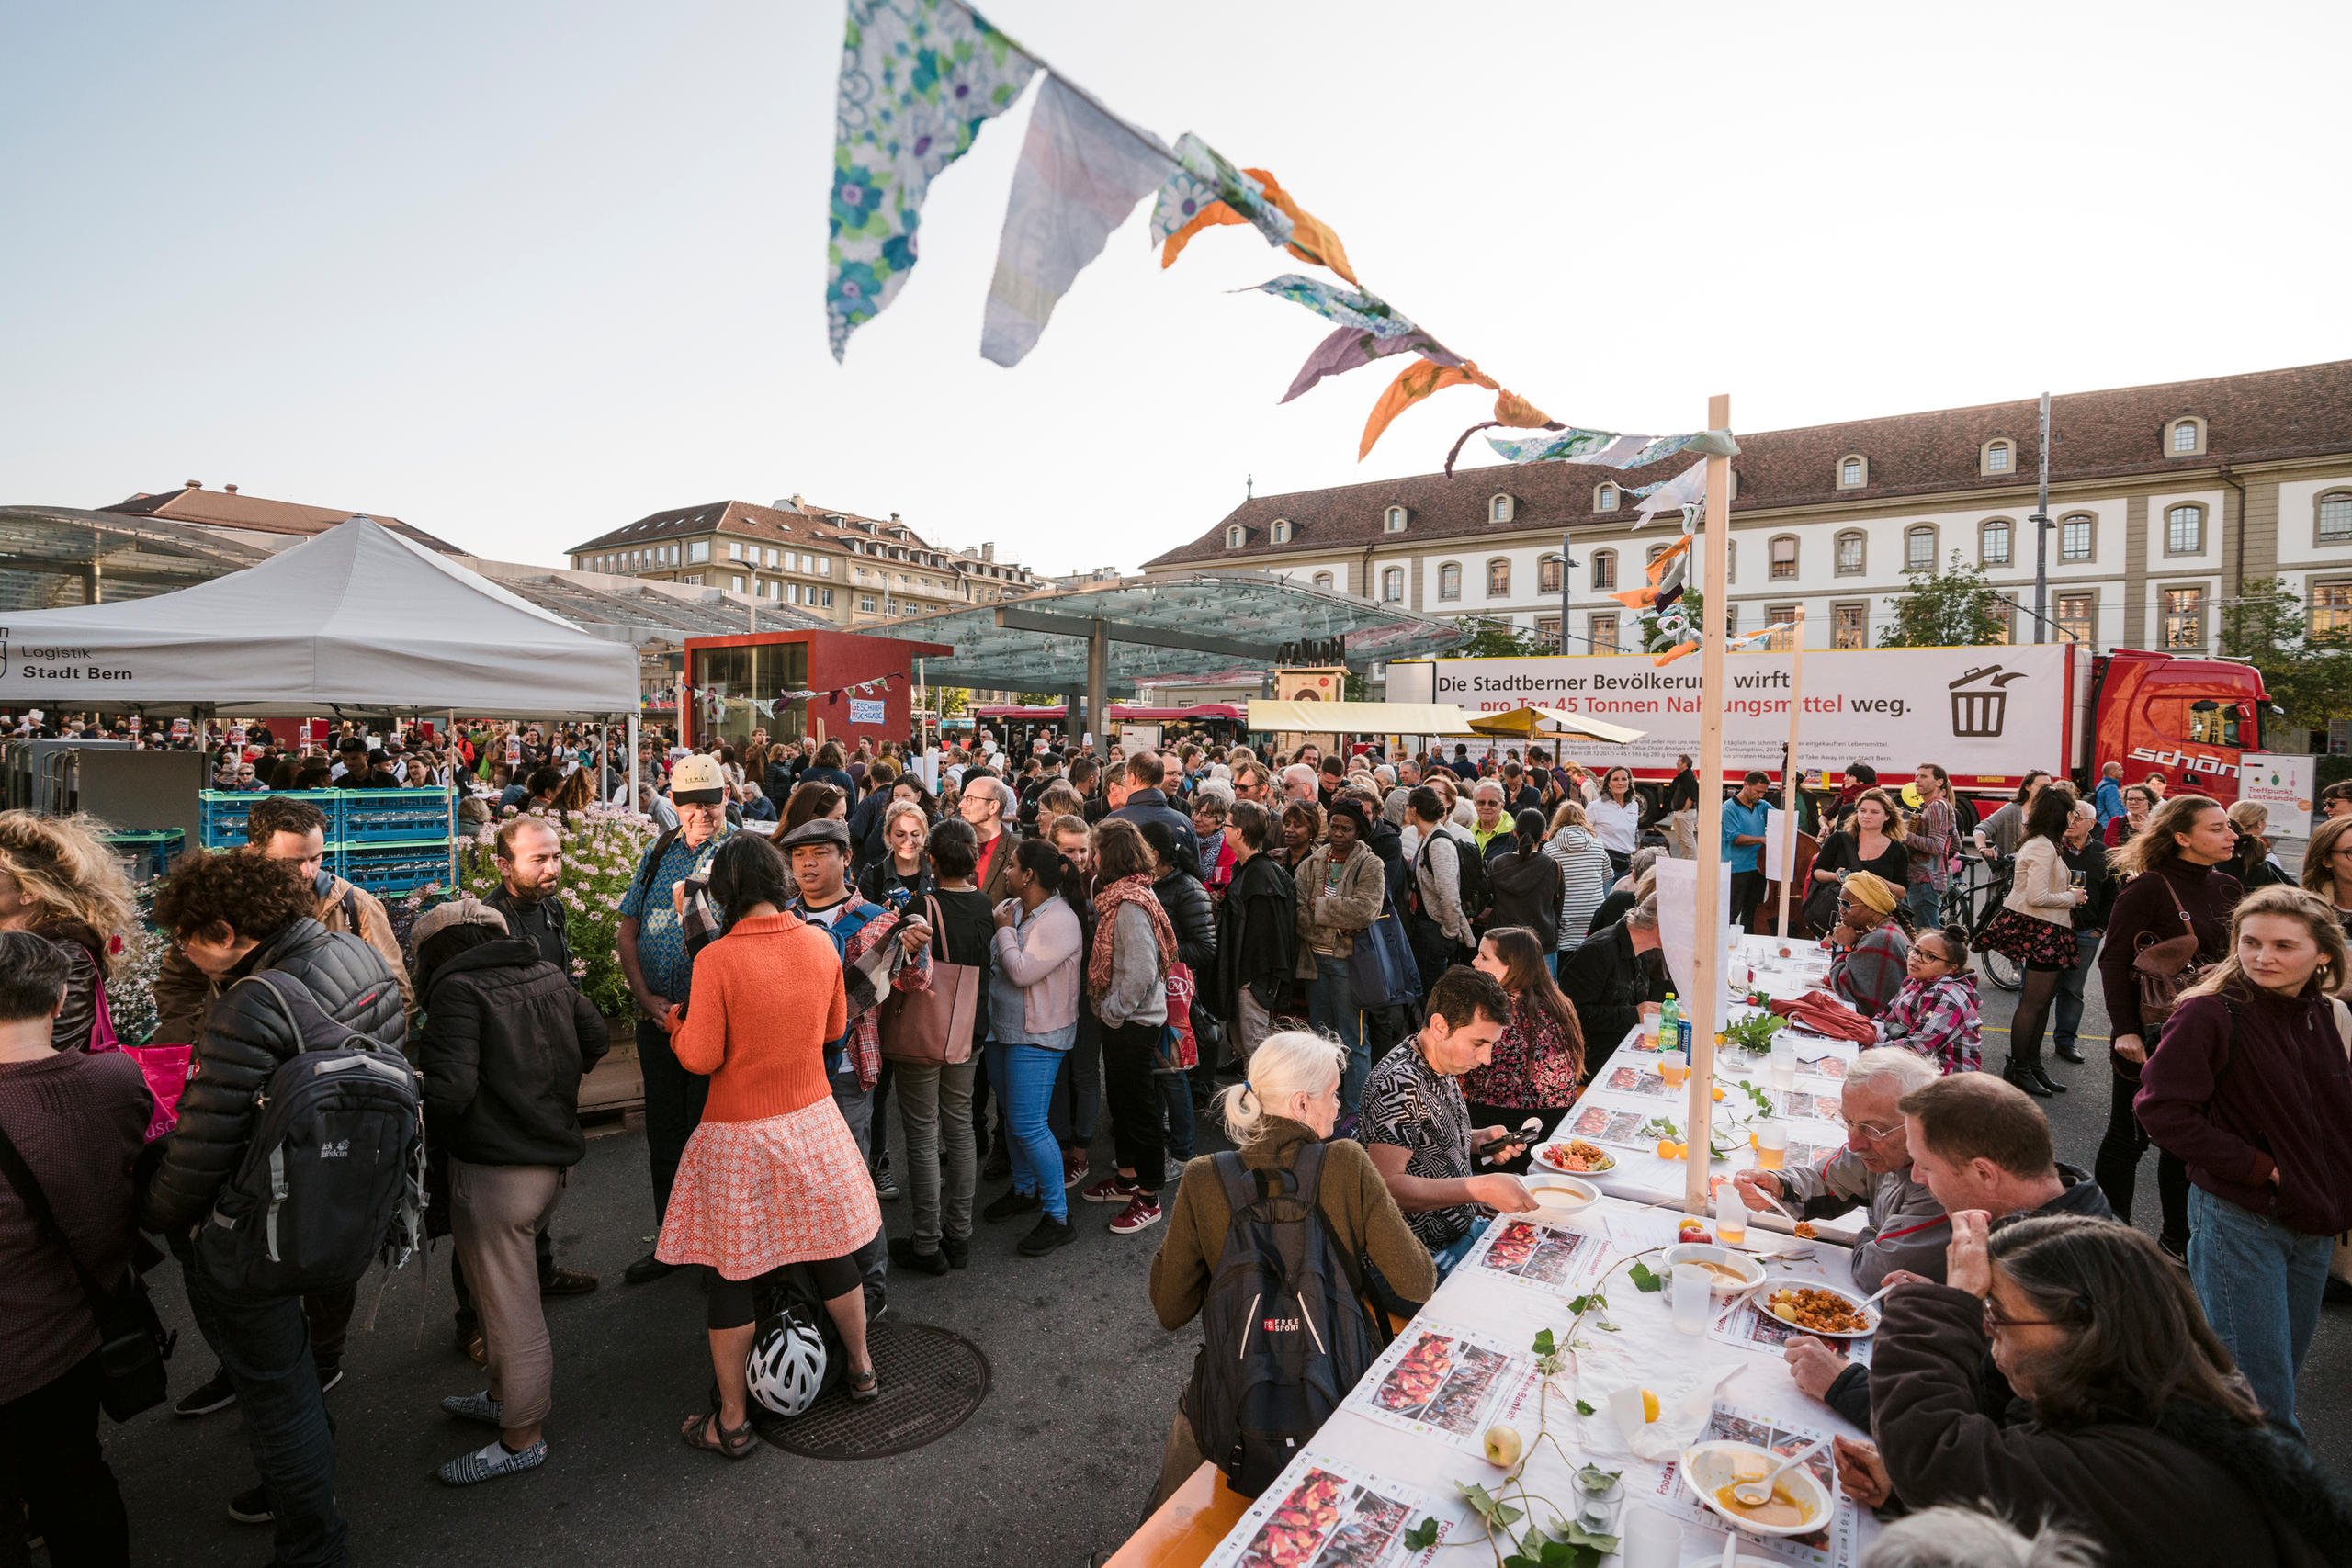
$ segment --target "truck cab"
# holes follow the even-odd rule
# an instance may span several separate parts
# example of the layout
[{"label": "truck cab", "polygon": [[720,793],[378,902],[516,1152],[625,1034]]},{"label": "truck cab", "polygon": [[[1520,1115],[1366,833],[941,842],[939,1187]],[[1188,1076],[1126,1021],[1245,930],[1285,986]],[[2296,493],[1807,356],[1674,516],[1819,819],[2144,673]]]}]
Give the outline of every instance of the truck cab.
[{"label": "truck cab", "polygon": [[2119,649],[2097,660],[2093,697],[2095,726],[2086,778],[2094,785],[2108,761],[2120,762],[2125,784],[2142,782],[2152,773],[2163,774],[2165,794],[2198,793],[2227,805],[2237,799],[2241,755],[2260,750],[2260,709],[2267,697],[2258,671],[2250,665],[2226,660],[2188,659],[2146,650]]}]

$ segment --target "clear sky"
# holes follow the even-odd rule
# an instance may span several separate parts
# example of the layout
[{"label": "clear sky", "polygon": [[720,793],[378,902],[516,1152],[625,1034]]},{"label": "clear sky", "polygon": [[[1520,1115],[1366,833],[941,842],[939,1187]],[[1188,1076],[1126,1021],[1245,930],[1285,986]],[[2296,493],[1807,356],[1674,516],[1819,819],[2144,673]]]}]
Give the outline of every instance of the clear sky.
[{"label": "clear sky", "polygon": [[[982,308],[1026,102],[933,186],[913,278],[836,367],[825,348],[822,256],[842,8],[824,0],[503,0],[496,4],[14,4],[0,21],[0,502],[95,505],[185,480],[401,516],[486,556],[554,562],[567,545],[666,506],[789,495],[908,521],[938,544],[987,540],[1044,572],[1138,562],[1206,530],[1255,482],[1261,494],[1430,470],[1491,400],[1460,389],[1405,414],[1362,466],[1355,439],[1387,372],[1369,367],[1275,405],[1327,323],[1291,304],[1234,290],[1302,266],[1242,228],[1212,231],[1162,274],[1137,209],[1014,371],[978,357]],[[1342,236],[1363,282],[1561,420],[1638,431],[1689,429],[1720,390],[1748,431],[2352,356],[2341,62],[2352,54],[2352,6],[2331,5],[1637,6],[998,0],[991,19],[1108,105],[1170,141],[1190,129],[1239,163],[1266,167]]]}]

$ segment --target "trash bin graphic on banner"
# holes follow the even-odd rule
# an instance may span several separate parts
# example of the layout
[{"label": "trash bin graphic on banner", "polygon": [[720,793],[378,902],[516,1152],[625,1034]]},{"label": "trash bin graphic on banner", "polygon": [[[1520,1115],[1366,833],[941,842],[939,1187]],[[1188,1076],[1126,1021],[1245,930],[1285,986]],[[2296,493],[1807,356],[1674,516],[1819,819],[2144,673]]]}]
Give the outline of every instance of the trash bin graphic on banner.
[{"label": "trash bin graphic on banner", "polygon": [[2026,677],[2023,671],[2004,672],[2001,665],[1974,667],[1949,683],[1952,714],[1952,731],[1956,738],[1994,739],[2004,735],[2007,705],[2007,685]]}]

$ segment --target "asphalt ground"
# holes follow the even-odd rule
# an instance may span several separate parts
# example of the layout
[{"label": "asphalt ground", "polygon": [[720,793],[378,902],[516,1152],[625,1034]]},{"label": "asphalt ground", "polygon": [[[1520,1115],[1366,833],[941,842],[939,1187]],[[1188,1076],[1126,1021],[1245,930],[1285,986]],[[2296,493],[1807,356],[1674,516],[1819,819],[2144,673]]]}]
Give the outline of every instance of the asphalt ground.
[{"label": "asphalt ground", "polygon": [[[594,1139],[555,1218],[559,1261],[605,1277],[598,1292],[548,1303],[557,1360],[548,1464],[528,1474],[454,1492],[430,1479],[435,1465],[485,1440],[486,1431],[443,1416],[439,1398],[481,1388],[480,1373],[452,1348],[447,1245],[393,1277],[371,1276],[352,1329],[344,1382],[328,1397],[338,1432],[338,1491],[358,1563],[469,1564],[921,1564],[1078,1568],[1129,1534],[1156,1476],[1160,1444],[1196,1341],[1159,1329],[1145,1293],[1148,1262],[1162,1233],[1112,1236],[1109,1207],[1073,1202],[1080,1240],[1039,1260],[1012,1250],[1029,1222],[977,1225],[970,1269],[936,1278],[892,1273],[891,1316],[949,1327],[982,1347],[991,1365],[991,1392],[972,1418],[934,1444],[903,1455],[857,1463],[805,1459],[765,1445],[745,1462],[688,1450],[676,1430],[710,1385],[700,1292],[687,1274],[633,1288],[619,1280],[652,1227],[642,1137],[621,1132]],[[136,1562],[260,1565],[271,1557],[269,1530],[229,1522],[223,1504],[254,1477],[234,1407],[206,1418],[176,1419],[162,1408],[103,1433],[130,1511]],[[2337,1473],[2352,1475],[2352,1307],[2328,1306],[2301,1381],[2301,1415],[2314,1450]],[[2062,1160],[2089,1168],[2109,1107],[2104,1013],[2094,998],[2084,1022],[2087,1066],[2052,1065],[2075,1091],[2047,1101]],[[166,1322],[186,1330],[171,1369],[175,1399],[210,1375],[213,1359],[189,1323],[174,1266],[152,1276]],[[2014,998],[1987,987],[1985,1056],[1997,1068]],[[2154,1230],[2154,1155],[2142,1168],[2138,1224]],[[904,1200],[884,1206],[894,1234],[910,1220]],[[1107,1134],[1096,1146],[1097,1170],[1109,1168]]]}]

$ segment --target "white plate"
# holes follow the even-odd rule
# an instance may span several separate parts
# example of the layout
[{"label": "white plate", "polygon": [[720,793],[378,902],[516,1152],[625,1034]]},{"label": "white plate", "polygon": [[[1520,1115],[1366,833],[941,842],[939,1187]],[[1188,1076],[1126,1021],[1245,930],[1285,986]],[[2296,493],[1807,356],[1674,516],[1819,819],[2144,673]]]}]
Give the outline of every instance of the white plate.
[{"label": "white plate", "polygon": [[1547,1170],[1572,1177],[1585,1177],[1613,1168],[1617,1163],[1614,1156],[1602,1151],[1609,1163],[1598,1170],[1570,1171],[1564,1166],[1548,1157],[1548,1150],[1555,1145],[1564,1146],[1570,1140],[1564,1138],[1554,1138],[1538,1142],[1531,1154],[1531,1162]]},{"label": "white plate", "polygon": [[1664,1272],[1670,1278],[1672,1266],[1679,1263],[1714,1263],[1739,1270],[1746,1282],[1736,1285],[1716,1279],[1712,1281],[1712,1294],[1722,1299],[1746,1294],[1767,1281],[1767,1272],[1763,1265],[1748,1253],[1718,1245],[1689,1243],[1668,1247],[1664,1255]]},{"label": "white plate", "polygon": [[1820,1529],[1827,1523],[1835,1506],[1835,1497],[1804,1463],[1790,1469],[1781,1479],[1808,1506],[1807,1523],[1791,1526],[1767,1526],[1724,1508],[1714,1495],[1716,1489],[1732,1482],[1731,1457],[1741,1453],[1760,1456],[1770,1467],[1788,1457],[1758,1445],[1720,1440],[1695,1444],[1682,1452],[1679,1472],[1682,1480],[1708,1510],[1747,1532],[1757,1536],[1796,1536]]},{"label": "white plate", "polygon": [[[1864,1294],[1818,1280],[1792,1281],[1773,1287],[1773,1290],[1810,1289],[1822,1291],[1839,1297],[1861,1313],[1868,1325],[1862,1331],[1843,1333],[1804,1327],[1799,1332],[1833,1338],[1858,1339],[1873,1334],[1880,1321],[1880,1308],[1875,1305],[1864,1305]],[[1774,1291],[1766,1291],[1753,1300],[1758,1313],[1773,1316],[1785,1326],[1795,1327],[1772,1311],[1770,1299]]]}]

